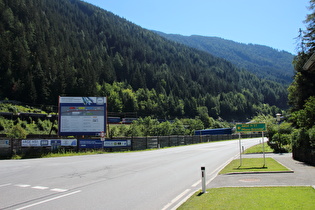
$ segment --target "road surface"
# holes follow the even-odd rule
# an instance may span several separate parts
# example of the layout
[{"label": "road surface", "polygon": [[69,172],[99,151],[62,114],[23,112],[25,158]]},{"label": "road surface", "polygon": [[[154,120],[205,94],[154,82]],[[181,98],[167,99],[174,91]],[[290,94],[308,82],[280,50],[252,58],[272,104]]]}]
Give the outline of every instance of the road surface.
[{"label": "road surface", "polygon": [[[82,156],[52,158],[19,160],[0,160],[0,209],[88,209],[111,209],[115,210],[132,209],[140,210],[155,209],[174,209],[195,192],[201,188],[201,166],[206,167],[206,179],[208,183],[212,180],[220,169],[239,153],[239,140],[233,140],[178,147],[148,151],[125,153],[116,153]],[[260,142],[261,138],[242,139],[242,145],[245,149]]]}]

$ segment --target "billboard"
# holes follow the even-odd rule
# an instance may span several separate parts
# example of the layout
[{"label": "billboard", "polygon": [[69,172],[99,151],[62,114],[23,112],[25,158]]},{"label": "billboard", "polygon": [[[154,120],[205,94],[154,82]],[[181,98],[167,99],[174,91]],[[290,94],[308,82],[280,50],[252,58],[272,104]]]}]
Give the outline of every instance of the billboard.
[{"label": "billboard", "polygon": [[62,136],[90,135],[99,136],[101,132],[106,133],[106,97],[59,97],[59,135]]}]

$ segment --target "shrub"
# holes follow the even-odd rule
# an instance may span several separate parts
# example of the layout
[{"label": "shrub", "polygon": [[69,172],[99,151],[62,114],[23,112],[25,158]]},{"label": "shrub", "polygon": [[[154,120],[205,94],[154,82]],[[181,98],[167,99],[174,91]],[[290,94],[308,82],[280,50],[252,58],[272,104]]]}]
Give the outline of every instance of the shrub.
[{"label": "shrub", "polygon": [[308,130],[308,133],[310,145],[312,148],[315,148],[315,126],[312,127],[312,128]]},{"label": "shrub", "polygon": [[10,131],[7,135],[8,137],[13,138],[21,139],[26,138],[27,134],[27,131],[23,128],[22,128],[20,124],[16,124],[18,125],[13,126]]}]

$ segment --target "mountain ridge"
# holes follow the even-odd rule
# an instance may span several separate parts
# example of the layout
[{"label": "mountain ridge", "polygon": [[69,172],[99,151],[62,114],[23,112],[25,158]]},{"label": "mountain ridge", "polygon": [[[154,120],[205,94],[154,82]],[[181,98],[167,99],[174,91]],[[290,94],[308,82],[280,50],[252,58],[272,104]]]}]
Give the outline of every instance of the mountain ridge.
[{"label": "mountain ridge", "polygon": [[8,1],[0,0],[0,48],[0,97],[29,103],[44,104],[57,104],[59,96],[108,96],[109,103],[108,111],[127,112],[134,112],[163,118],[170,117],[196,117],[201,110],[214,118],[221,117],[225,119],[246,119],[258,113],[275,114],[281,108],[286,108],[287,90],[283,85],[266,79],[260,79],[255,75],[234,65],[226,60],[212,55],[206,52],[171,41],[98,7],[78,0],[28,0],[27,5],[25,0]]},{"label": "mountain ridge", "polygon": [[167,34],[163,32],[152,30],[156,33],[170,40],[207,52],[215,56],[228,60],[240,68],[243,68],[253,73],[262,78],[270,79],[277,82],[288,85],[293,81],[294,69],[292,63],[294,55],[283,50],[278,50],[268,46],[250,43],[248,44],[237,42],[218,37],[195,35],[186,36],[178,34]]}]

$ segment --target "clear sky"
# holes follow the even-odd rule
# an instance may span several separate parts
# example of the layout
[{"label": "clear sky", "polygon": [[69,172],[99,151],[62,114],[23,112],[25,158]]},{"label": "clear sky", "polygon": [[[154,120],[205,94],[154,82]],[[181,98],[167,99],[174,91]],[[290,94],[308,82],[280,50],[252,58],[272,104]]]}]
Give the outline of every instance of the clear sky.
[{"label": "clear sky", "polygon": [[265,45],[280,50],[284,50],[294,54],[297,53],[296,48],[297,44],[295,39],[298,35],[299,28],[304,30],[306,25],[303,22],[311,11],[308,8],[309,4],[309,0],[153,0],[84,0],[84,1],[100,7],[147,29],[160,31],[166,33],[179,34],[188,36],[191,35],[214,36],[243,43],[248,43]]}]

